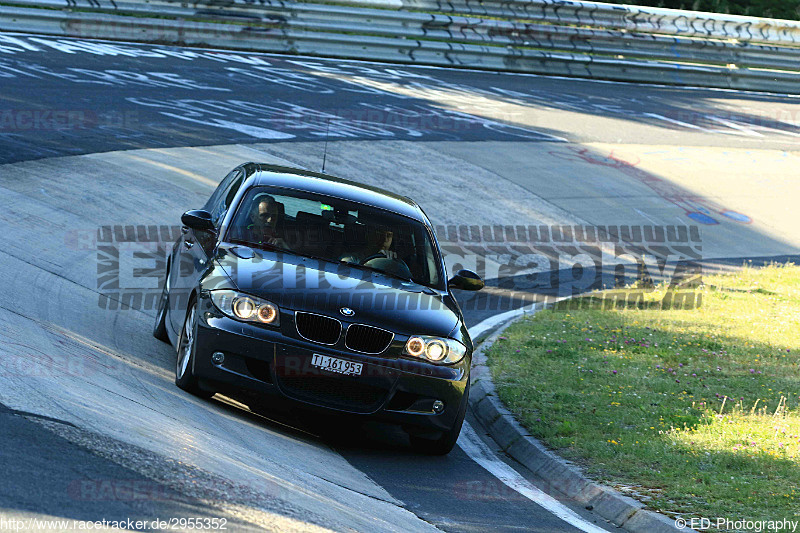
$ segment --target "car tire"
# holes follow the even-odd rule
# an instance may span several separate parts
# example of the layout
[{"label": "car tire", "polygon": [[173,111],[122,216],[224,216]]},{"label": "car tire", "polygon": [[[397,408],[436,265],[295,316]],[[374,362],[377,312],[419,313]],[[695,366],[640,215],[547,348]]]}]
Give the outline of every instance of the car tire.
[{"label": "car tire", "polygon": [[196,350],[197,312],[197,303],[195,299],[192,299],[181,331],[177,345],[177,350],[176,373],[175,384],[180,388],[192,394],[201,398],[209,398],[214,395],[214,392],[205,390],[200,387],[197,378],[194,374],[193,369]]},{"label": "car tire", "polygon": [[431,439],[409,433],[409,438],[412,449],[419,453],[427,455],[447,455],[455,445],[461,430],[465,416],[468,402],[468,396],[470,388],[470,384],[468,383],[465,391],[460,409],[456,420],[453,426],[436,439]]},{"label": "car tire", "polygon": [[155,321],[153,331],[153,336],[157,339],[166,343],[170,343],[166,327],[166,313],[168,300],[167,289],[168,282],[165,280],[164,288],[163,288]]}]

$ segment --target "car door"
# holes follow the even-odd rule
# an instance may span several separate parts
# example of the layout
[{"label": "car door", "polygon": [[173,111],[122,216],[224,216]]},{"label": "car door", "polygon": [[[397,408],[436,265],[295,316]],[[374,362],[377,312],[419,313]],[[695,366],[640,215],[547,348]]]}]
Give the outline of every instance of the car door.
[{"label": "car door", "polygon": [[219,228],[232,199],[243,181],[244,173],[241,168],[237,168],[226,176],[209,199],[203,209],[210,213],[215,227],[215,232],[197,231],[182,225],[180,238],[174,247],[170,272],[170,326],[177,333],[183,325],[190,295],[208,266],[208,262],[213,255],[218,240]]}]

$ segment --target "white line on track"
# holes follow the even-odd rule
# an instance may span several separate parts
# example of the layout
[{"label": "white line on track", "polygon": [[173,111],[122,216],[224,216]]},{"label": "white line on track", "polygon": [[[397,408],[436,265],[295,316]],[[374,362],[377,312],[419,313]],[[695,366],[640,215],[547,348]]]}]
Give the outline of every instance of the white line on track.
[{"label": "white line on track", "polygon": [[478,338],[481,334],[511,319],[526,313],[533,313],[542,308],[542,303],[534,304],[512,310],[492,316],[469,328],[470,335],[474,339]]},{"label": "white line on track", "polygon": [[[551,496],[545,493],[536,487],[513,468],[501,460],[481,439],[472,427],[465,421],[457,443],[470,458],[507,486],[540,506],[552,514],[576,528],[589,533],[607,533],[605,530],[589,522]],[[470,328],[471,336],[476,337],[488,330],[510,319],[523,314],[535,312],[540,306],[533,305],[503,313],[489,318]]]},{"label": "white line on track", "polygon": [[510,466],[497,457],[495,453],[485,444],[469,424],[465,422],[457,443],[468,456],[507,486],[514,490],[572,526],[588,533],[607,533],[605,530],[585,520],[576,513],[536,487]]}]

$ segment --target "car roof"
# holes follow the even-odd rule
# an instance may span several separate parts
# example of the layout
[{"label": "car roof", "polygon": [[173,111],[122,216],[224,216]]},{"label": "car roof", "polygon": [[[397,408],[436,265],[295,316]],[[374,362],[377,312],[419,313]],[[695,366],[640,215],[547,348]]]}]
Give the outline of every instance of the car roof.
[{"label": "car roof", "polygon": [[323,195],[345,199],[376,207],[403,215],[426,224],[430,224],[419,205],[408,197],[402,196],[383,189],[320,173],[292,167],[261,163],[248,163],[243,165],[248,176],[255,175],[253,186],[271,186],[302,190]]}]

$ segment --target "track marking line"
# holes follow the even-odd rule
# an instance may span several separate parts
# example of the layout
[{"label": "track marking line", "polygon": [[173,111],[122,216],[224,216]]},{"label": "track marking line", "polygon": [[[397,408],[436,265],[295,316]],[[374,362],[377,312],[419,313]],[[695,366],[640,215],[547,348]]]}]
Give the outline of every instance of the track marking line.
[{"label": "track marking line", "polygon": [[497,457],[495,453],[485,444],[470,425],[465,422],[457,443],[468,456],[507,486],[572,526],[588,533],[607,533],[607,531],[587,521],[551,496],[545,493],[536,487],[510,466]]},{"label": "track marking line", "polygon": [[652,224],[657,225],[657,223],[654,219],[650,217],[645,213],[639,209],[638,208],[634,208],[635,211],[640,215],[645,218],[652,223]]},{"label": "track marking line", "polygon": [[132,154],[126,154],[126,157],[164,169],[173,172],[177,173],[199,182],[216,187],[220,184],[220,183],[200,175],[174,166],[156,161]]},{"label": "track marking line", "polygon": [[534,313],[543,308],[543,302],[538,302],[492,316],[469,328],[470,336],[475,339],[485,332],[515,317],[528,313]]},{"label": "track marking line", "polygon": [[[572,526],[588,533],[607,533],[607,531],[589,522],[551,496],[543,492],[526,479],[522,475],[500,459],[481,439],[471,426],[465,421],[457,443],[470,458],[507,486]],[[486,319],[469,328],[471,336],[475,338],[487,331],[517,316],[528,313],[534,313],[544,306],[540,303],[508,311]]]}]

